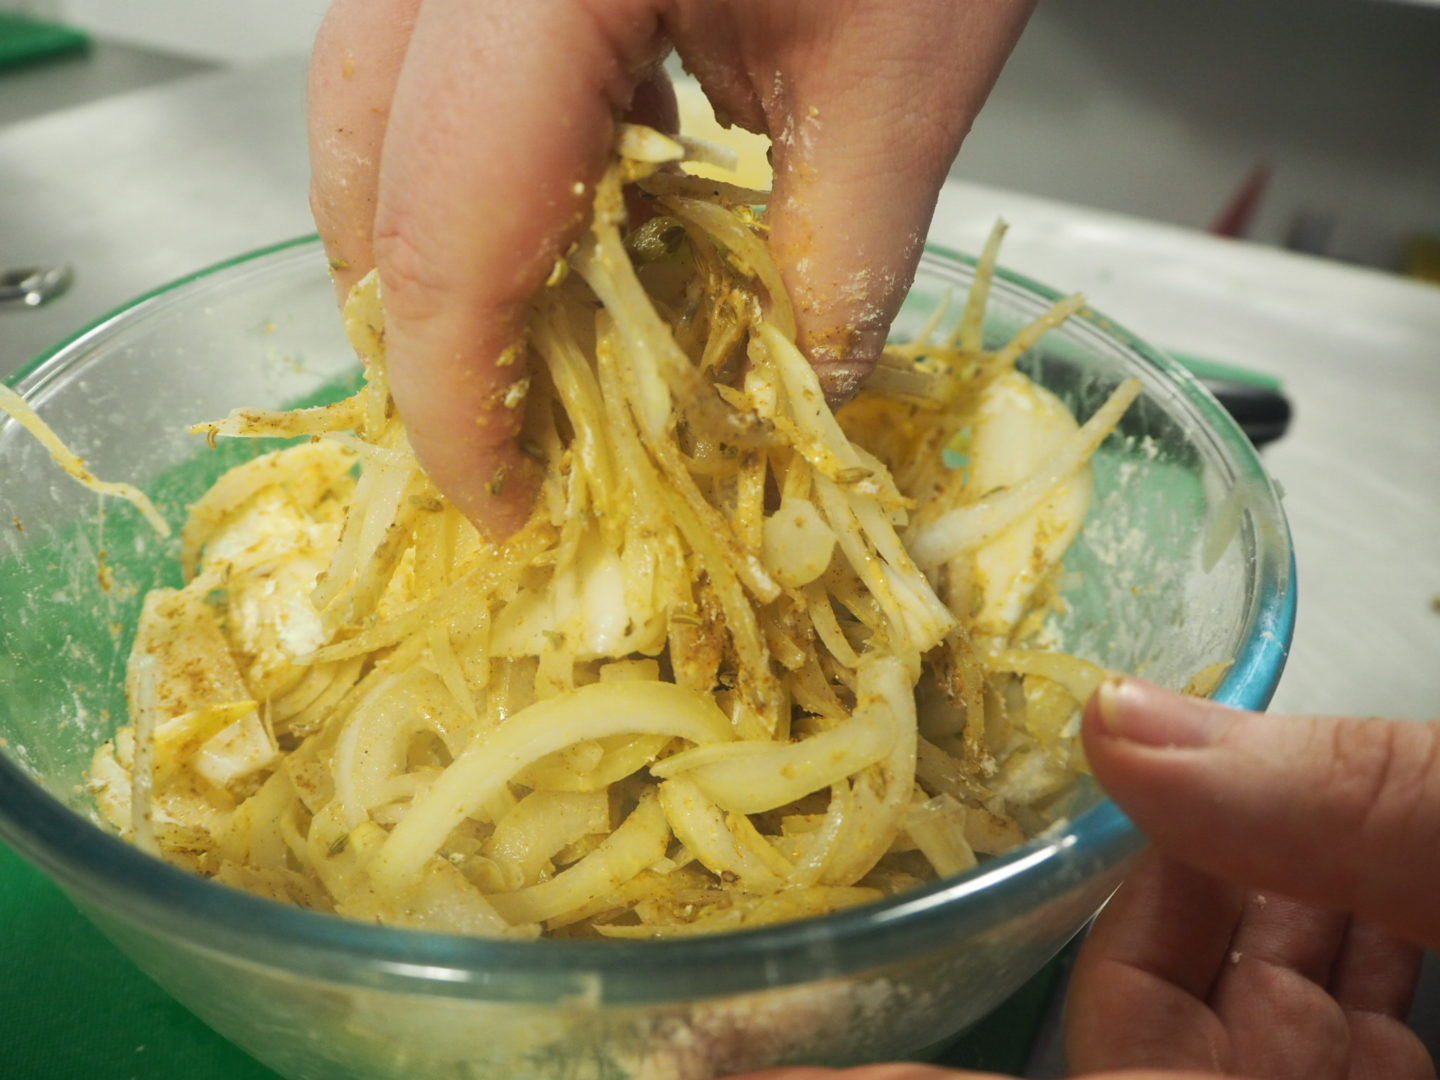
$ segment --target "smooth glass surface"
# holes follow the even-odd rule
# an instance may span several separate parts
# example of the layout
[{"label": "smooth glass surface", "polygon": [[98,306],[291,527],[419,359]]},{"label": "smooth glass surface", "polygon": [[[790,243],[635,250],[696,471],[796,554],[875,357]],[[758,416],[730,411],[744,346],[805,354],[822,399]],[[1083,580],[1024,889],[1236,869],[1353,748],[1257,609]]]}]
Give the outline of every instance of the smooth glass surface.
[{"label": "smooth glass surface", "polygon": [[[128,507],[99,501],[61,473],[16,424],[0,422],[0,835],[52,875],[138,963],[210,1023],[286,1076],[301,1078],[532,1078],[695,1080],[788,1060],[841,1064],[899,1056],[946,1038],[985,1013],[1037,970],[1105,899],[1139,840],[1126,819],[1089,784],[1070,794],[1064,820],[1039,839],[961,876],[879,904],[818,919],[721,937],[665,942],[498,942],[378,927],[278,905],[186,874],[141,854],[99,826],[82,782],[91,752],[124,721],[123,662],[143,590],[176,580],[175,541],[154,538]],[[1065,574],[1068,609],[1057,625],[1068,648],[1175,686],[1214,661],[1235,660],[1216,696],[1232,704],[1263,708],[1280,674],[1295,598],[1287,531],[1272,487],[1244,436],[1190,376],[1103,319],[1089,313],[1045,337],[1023,363],[1084,417],[1122,377],[1142,377],[1147,391],[1096,459],[1097,501]],[[141,300],[34,364],[15,384],[100,475],[140,482],[177,527],[186,506],[229,464],[264,447],[232,442],[213,452],[184,428],[241,404],[276,406],[343,394],[355,379],[318,244],[310,239],[234,260]],[[964,259],[931,251],[896,330],[904,338],[949,298],[953,325],[972,272]],[[994,286],[987,333],[998,340],[1045,310],[1054,294],[1009,275]]]}]

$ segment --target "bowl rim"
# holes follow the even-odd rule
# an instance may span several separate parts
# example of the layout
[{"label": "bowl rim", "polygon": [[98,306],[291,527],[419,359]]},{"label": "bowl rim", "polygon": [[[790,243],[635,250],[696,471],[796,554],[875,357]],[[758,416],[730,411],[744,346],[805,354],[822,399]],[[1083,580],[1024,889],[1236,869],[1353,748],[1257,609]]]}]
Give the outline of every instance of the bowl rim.
[{"label": "bowl rim", "polygon": [[[88,900],[123,909],[138,921],[186,936],[195,947],[246,957],[260,941],[287,951],[283,965],[343,983],[374,982],[375,975],[358,974],[356,960],[377,965],[386,983],[429,994],[514,1000],[517,976],[529,986],[522,998],[554,1001],[575,991],[611,1005],[673,1000],[678,990],[691,999],[784,985],[885,965],[915,952],[988,929],[994,906],[1020,913],[1072,888],[1078,873],[1113,870],[1144,843],[1140,834],[1109,798],[967,873],[876,902],[822,916],[721,934],[654,940],[603,941],[495,939],[369,924],[268,900],[200,877],[151,857],[53,798],[8,757],[0,753],[0,837],[59,881],[94,915]],[[1295,620],[1294,560],[1282,506],[1256,451],[1229,415],[1183,366],[1089,306],[1075,316],[1138,357],[1176,387],[1225,449],[1225,458],[1259,480],[1281,558],[1257,561],[1249,631],[1213,699],[1238,708],[1264,709],[1279,681]],[[242,253],[163,284],[112,310],[29,362],[4,381],[14,387],[35,379],[89,341],[196,286],[216,287],[227,274],[279,256],[281,265],[320,252],[319,239],[312,233]],[[1063,294],[1019,273],[997,266],[995,280],[1052,303]],[[927,242],[921,265],[975,268],[976,258]],[[1041,868],[1058,861],[1074,873],[1041,874]],[[695,970],[704,971],[704,986],[695,986]],[[963,902],[984,893],[985,905]]]}]

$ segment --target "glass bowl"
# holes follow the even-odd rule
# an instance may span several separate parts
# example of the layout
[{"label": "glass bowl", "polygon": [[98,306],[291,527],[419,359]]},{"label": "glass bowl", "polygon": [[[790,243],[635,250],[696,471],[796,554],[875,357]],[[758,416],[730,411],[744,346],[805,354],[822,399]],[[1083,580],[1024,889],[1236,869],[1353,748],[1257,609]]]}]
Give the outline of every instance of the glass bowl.
[{"label": "glass bowl", "polygon": [[[49,874],[136,963],[215,1028],[288,1078],[514,1080],[695,1080],[786,1061],[838,1065],[916,1055],[970,1025],[1042,967],[1104,902],[1142,838],[1091,783],[1069,793],[1065,819],[1038,838],[965,874],[868,907],[731,935],[659,942],[575,941],[505,942],[380,927],[280,905],[185,873],[139,852],[100,824],[83,782],[90,753],[123,722],[123,664],[143,592],[178,580],[174,540],[158,540],[126,505],[100,502],[60,472],[18,424],[0,422],[0,748],[0,835]],[[1062,641],[1073,652],[1177,686],[1209,663],[1234,660],[1214,696],[1237,707],[1264,708],[1278,681],[1293,622],[1293,571],[1287,529],[1273,487],[1248,441],[1219,405],[1178,365],[1088,310],[1027,353],[1023,366],[1085,416],[1122,377],[1139,376],[1146,391],[1096,457],[1097,495],[1086,530],[1067,561]],[[45,356],[12,381],[100,476],[142,484],[173,523],[223,469],[267,447],[233,441],[210,451],[184,428],[241,404],[276,406],[333,399],[354,383],[355,362],[342,337],[322,250],[312,237],[243,256],[146,295]],[[896,328],[903,339],[952,298],[941,324],[954,323],[973,272],[969,259],[931,249]],[[998,341],[1045,310],[1058,294],[1003,271],[993,286],[986,334]]]}]

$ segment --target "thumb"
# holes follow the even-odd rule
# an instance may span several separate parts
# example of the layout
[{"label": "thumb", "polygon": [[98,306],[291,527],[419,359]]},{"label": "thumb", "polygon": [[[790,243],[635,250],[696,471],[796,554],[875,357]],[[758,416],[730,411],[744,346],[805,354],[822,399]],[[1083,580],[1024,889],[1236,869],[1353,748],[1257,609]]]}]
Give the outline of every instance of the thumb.
[{"label": "thumb", "polygon": [[1163,853],[1247,888],[1271,889],[1319,906],[1356,913],[1414,943],[1431,948],[1440,947],[1440,858],[1440,724],[1332,717],[1282,717],[1238,711],[1129,678],[1105,681],[1087,706],[1083,730],[1085,746],[1094,774],[1109,794]]},{"label": "thumb", "polygon": [[[527,520],[541,472],[519,445],[527,388],[523,339],[530,302],[586,219],[593,183],[605,166],[613,134],[612,114],[631,105],[633,92],[659,56],[654,21],[635,14],[636,5],[475,3],[471,0],[426,0],[420,6],[396,81],[390,119],[383,133],[372,246],[385,294],[388,362],[394,396],[414,450],[430,476],[466,515],[495,537],[507,536]],[[663,114],[663,95],[650,94],[649,113]]]}]

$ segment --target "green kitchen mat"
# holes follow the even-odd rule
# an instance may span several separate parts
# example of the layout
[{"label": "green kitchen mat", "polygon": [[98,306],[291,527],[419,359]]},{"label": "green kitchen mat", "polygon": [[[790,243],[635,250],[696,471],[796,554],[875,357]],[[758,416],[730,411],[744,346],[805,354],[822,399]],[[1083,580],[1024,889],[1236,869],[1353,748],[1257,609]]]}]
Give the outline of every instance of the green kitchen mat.
[{"label": "green kitchen mat", "polygon": [[0,1042],[5,1046],[3,1074],[27,1080],[72,1080],[78,1076],[117,1080],[277,1080],[274,1074],[207,1027],[144,975],[82,916],[53,884],[7,847],[0,845],[0,956],[5,970],[0,982]]},{"label": "green kitchen mat", "polygon": [[0,14],[0,72],[17,67],[86,52],[90,44],[88,36],[80,30],[60,24],[12,14]]}]

